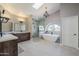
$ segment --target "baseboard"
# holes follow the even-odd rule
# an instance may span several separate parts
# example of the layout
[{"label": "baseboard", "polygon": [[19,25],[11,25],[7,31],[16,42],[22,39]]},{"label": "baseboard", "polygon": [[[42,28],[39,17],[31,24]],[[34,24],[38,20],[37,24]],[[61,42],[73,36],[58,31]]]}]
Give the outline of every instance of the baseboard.
[{"label": "baseboard", "polygon": [[[60,46],[61,47],[66,47],[64,46],[69,47],[71,46],[67,46],[61,43]],[[79,48],[70,47],[78,50],[79,50]]]}]

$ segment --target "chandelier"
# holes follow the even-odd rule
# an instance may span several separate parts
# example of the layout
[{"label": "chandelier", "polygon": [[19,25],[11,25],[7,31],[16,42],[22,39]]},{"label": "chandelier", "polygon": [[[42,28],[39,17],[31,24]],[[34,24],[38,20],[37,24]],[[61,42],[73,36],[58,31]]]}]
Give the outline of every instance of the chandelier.
[{"label": "chandelier", "polygon": [[45,11],[43,15],[46,19],[49,15],[47,11],[47,7],[45,7]]}]

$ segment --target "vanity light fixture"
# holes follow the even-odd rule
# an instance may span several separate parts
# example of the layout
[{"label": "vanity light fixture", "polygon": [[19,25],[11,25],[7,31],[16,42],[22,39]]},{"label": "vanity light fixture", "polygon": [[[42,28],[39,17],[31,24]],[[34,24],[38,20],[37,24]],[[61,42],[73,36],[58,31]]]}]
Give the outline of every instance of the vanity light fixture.
[{"label": "vanity light fixture", "polygon": [[3,16],[5,12],[5,10],[0,10],[0,32],[1,38],[3,33],[2,32],[2,23],[7,23],[9,19],[8,17]]},{"label": "vanity light fixture", "polygon": [[5,11],[6,10],[2,10],[1,12],[0,10],[0,23],[7,23],[9,19],[9,18],[5,16],[1,16],[4,15]]}]

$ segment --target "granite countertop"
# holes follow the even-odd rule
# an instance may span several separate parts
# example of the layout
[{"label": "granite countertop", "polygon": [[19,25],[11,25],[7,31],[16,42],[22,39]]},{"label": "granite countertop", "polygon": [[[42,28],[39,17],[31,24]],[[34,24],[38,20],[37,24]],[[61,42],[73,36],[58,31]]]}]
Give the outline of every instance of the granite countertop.
[{"label": "granite countertop", "polygon": [[1,37],[0,38],[0,42],[2,42],[10,40],[15,40],[19,38],[11,34],[6,34]]}]

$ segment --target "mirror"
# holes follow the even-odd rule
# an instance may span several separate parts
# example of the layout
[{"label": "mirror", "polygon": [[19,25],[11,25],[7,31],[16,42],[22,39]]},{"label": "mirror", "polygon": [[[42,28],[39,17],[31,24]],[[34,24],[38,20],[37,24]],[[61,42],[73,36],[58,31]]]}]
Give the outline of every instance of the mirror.
[{"label": "mirror", "polygon": [[22,22],[18,23],[14,23],[14,30],[12,31],[17,32],[25,32],[26,28],[25,24]]},{"label": "mirror", "polygon": [[26,26],[24,22],[19,22],[15,23],[14,21],[14,23],[10,22],[6,23],[2,23],[2,32],[25,32],[26,30]]},{"label": "mirror", "polygon": [[45,29],[46,33],[53,34],[59,34],[60,32],[60,26],[57,24],[48,24]]}]

